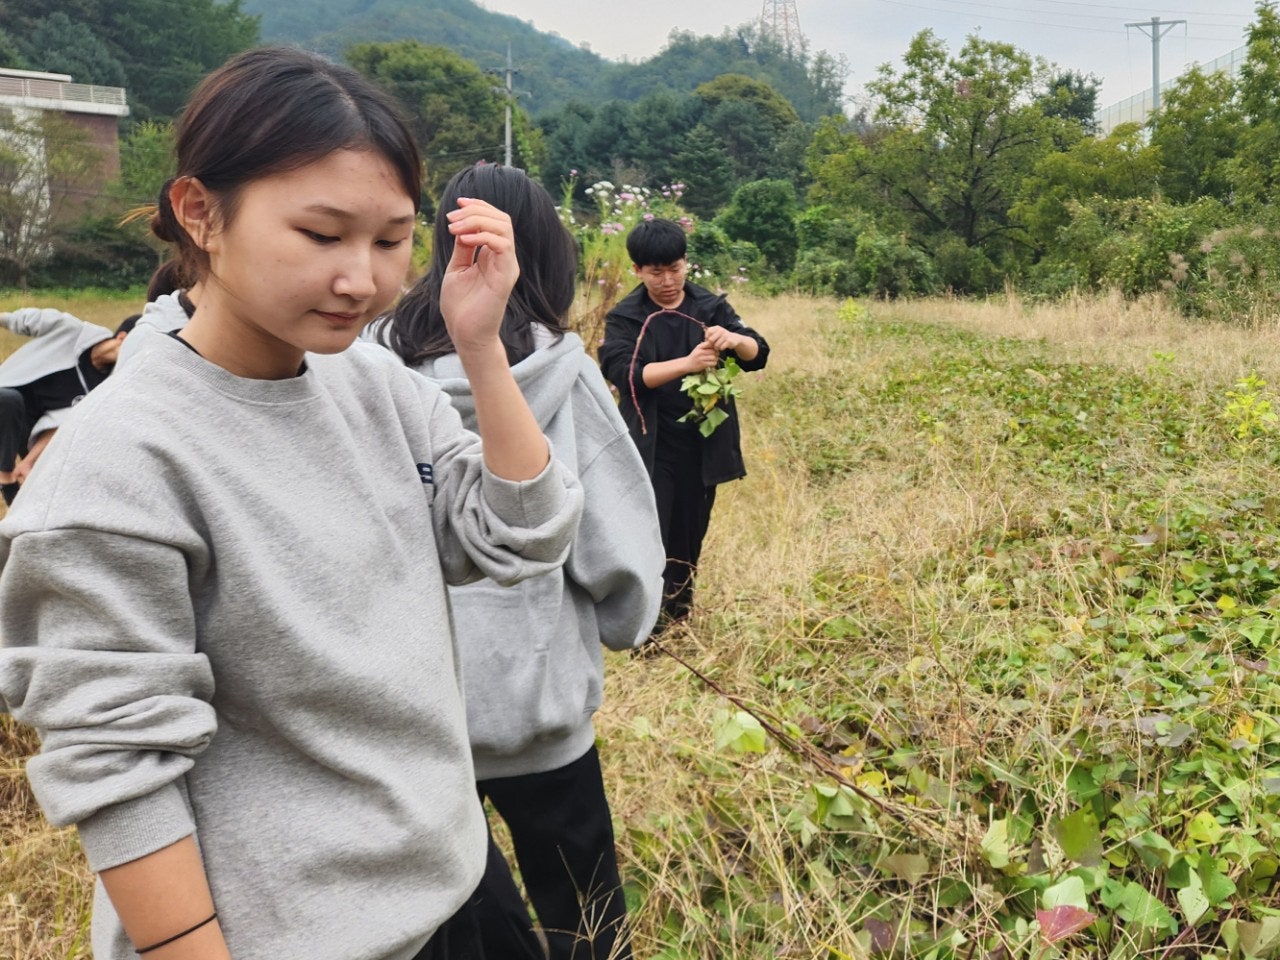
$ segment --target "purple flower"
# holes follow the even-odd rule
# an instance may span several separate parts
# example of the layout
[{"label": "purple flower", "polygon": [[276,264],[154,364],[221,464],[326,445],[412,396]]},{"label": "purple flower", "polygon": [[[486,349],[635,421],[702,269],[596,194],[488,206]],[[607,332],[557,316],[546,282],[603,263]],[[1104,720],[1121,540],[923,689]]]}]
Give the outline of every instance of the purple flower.
[{"label": "purple flower", "polygon": [[654,219],[654,214],[646,212],[643,216],[644,221],[649,221]]},{"label": "purple flower", "polygon": [[570,176],[574,176],[575,177],[578,175],[579,171],[575,168],[571,168],[570,172]]}]

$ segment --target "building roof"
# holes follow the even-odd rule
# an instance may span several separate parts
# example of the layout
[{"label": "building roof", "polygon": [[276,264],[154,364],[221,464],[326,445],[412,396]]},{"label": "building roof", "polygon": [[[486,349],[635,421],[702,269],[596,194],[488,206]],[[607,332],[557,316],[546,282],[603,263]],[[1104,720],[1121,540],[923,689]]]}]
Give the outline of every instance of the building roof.
[{"label": "building roof", "polygon": [[78,113],[120,116],[129,114],[124,88],[73,83],[68,75],[0,68],[0,106]]}]

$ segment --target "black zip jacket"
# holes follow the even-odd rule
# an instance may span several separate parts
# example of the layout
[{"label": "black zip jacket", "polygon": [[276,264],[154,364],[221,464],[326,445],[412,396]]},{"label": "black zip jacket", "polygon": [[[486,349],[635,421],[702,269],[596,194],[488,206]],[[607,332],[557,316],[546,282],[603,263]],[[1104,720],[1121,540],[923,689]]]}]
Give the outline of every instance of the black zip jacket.
[{"label": "black zip jacket", "polygon": [[[662,309],[649,296],[643,283],[624,298],[607,314],[604,341],[598,354],[604,374],[620,393],[620,411],[652,478],[657,446],[663,442],[663,424],[658,421],[658,392],[645,386],[641,373],[644,365],[688,355],[703,338],[701,327],[688,322],[685,349],[680,353],[659,357],[654,339],[640,336],[647,317]],[[717,326],[754,339],[760,348],[757,356],[748,362],[730,350],[721,355],[734,357],[744,372],[765,368],[770,348],[761,335],[745,325],[725,297],[686,281],[684,302],[676,309],[708,326]],[[740,447],[740,431],[736,405],[731,399],[725,408],[728,418],[708,437],[702,439],[702,468],[704,485],[711,486],[747,475]],[[641,346],[636,354],[637,339]]]}]

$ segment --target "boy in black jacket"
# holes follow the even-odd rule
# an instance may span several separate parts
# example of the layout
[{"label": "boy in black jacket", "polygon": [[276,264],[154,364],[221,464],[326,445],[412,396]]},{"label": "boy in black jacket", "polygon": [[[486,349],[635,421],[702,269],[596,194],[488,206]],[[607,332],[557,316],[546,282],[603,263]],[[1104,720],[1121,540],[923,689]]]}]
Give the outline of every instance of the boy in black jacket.
[{"label": "boy in black jacket", "polygon": [[55,309],[26,308],[0,313],[0,326],[30,339],[0,364],[0,491],[6,503],[11,503],[25,478],[72,407],[111,373],[122,341],[138,318],[130,316],[114,332]]},{"label": "boy in black jacket", "polygon": [[639,223],[627,237],[627,249],[641,284],[608,313],[600,360],[604,373],[620,392],[620,409],[653,482],[667,561],[664,577],[663,625],[686,619],[692,605],[693,581],[718,484],[745,476],[736,406],[730,399],[724,409],[729,418],[705,438],[696,423],[679,421],[693,406],[680,387],[685,376],[716,367],[724,357],[733,356],[743,371],[763,369],[770,349],[763,336],[744,325],[725,298],[687,281],[686,240],[683,228],[672,220],[654,219]]}]

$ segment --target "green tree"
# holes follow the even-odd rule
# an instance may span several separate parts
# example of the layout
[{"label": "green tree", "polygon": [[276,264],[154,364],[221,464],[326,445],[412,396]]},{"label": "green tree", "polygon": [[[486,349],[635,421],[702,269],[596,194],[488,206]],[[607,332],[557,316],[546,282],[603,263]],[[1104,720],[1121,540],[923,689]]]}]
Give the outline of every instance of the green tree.
[{"label": "green tree", "polygon": [[175,165],[173,133],[170,125],[145,120],[133,128],[122,141],[120,151],[120,197],[131,206],[156,203],[161,186],[173,175]]},{"label": "green tree", "polygon": [[1149,124],[1151,144],[1158,150],[1164,169],[1160,182],[1165,195],[1175,203],[1188,203],[1203,195],[1227,199],[1232,192],[1231,173],[1232,162],[1239,151],[1244,122],[1236,97],[1235,81],[1224,72],[1206,74],[1197,68],[1193,68],[1178,79],[1173,87],[1163,95],[1160,113]]},{"label": "green tree", "polygon": [[755,24],[747,24],[713,37],[699,37],[688,31],[672,30],[666,47],[656,56],[636,64],[624,64],[613,70],[609,80],[609,94],[631,101],[654,89],[665,89],[681,94],[724,74],[744,75],[763,82],[780,93],[806,122],[816,122],[820,117],[839,114],[843,103],[843,82],[848,69],[844,61],[824,53],[811,57],[806,51],[800,55],[789,54],[775,39],[761,33]]},{"label": "green tree", "polygon": [[93,146],[86,131],[54,112],[42,112],[32,115],[11,114],[0,118],[0,262],[9,266],[19,287],[25,291],[30,273],[35,264],[50,257],[61,241],[74,229],[77,213],[83,211],[85,195],[93,195],[102,160],[100,151]]},{"label": "green tree", "polygon": [[1268,203],[1280,185],[1280,117],[1275,108],[1280,99],[1280,17],[1273,2],[1262,2],[1257,5],[1256,19],[1248,28],[1245,60],[1241,67],[1237,82],[1239,106],[1246,124],[1240,134],[1237,155],[1231,165],[1230,177],[1241,199],[1247,203]]},{"label": "green tree", "polygon": [[801,122],[794,107],[769,84],[740,74],[726,74],[699,86],[693,94],[706,105],[705,126],[719,137],[733,165],[734,177],[739,184],[760,179],[795,179],[803,168],[803,157],[810,135],[808,127]]},{"label": "green tree", "polygon": [[773,269],[783,273],[790,271],[794,265],[797,242],[796,223],[796,195],[794,186],[790,181],[764,180],[745,184],[736,190],[728,207],[715,221],[731,239],[754,243]]},{"label": "green tree", "polygon": [[127,219],[122,229],[132,242],[144,244],[155,252],[159,261],[167,255],[166,247],[152,237],[146,209],[156,203],[161,189],[174,172],[173,135],[171,125],[145,121],[134,126],[122,140],[120,150],[120,177],[109,188],[108,193],[115,206],[116,220]]},{"label": "green tree", "polygon": [[1105,138],[1086,137],[1066,151],[1046,153],[1021,185],[1021,198],[1011,209],[1011,219],[1024,225],[1040,254],[1052,248],[1060,230],[1072,220],[1071,205],[1102,197],[1118,200],[1152,196],[1158,189],[1161,171],[1159,151],[1146,144],[1141,126],[1135,124],[1121,124]]},{"label": "green tree", "polygon": [[771,163],[775,138],[780,133],[770,121],[748,102],[727,99],[710,111],[702,123],[719,139],[732,165],[735,182],[739,184],[763,178]]},{"label": "green tree", "polygon": [[702,108],[698,100],[664,91],[658,91],[644,96],[630,108],[626,121],[628,164],[642,172],[645,183],[652,186],[671,182],[676,178],[674,160],[686,137],[696,124]]},{"label": "green tree", "polygon": [[33,59],[39,61],[42,70],[70,75],[76,83],[123,87],[125,81],[125,70],[103,41],[85,24],[74,22],[63,12],[56,12],[37,23],[28,43]]},{"label": "green tree", "polygon": [[537,122],[537,127],[541,132],[546,154],[544,169],[544,182],[552,189],[572,176],[571,171],[578,171],[578,175],[588,182],[601,177],[590,178],[601,171],[592,170],[585,146],[587,135],[596,111],[588,104],[580,101],[572,101],[559,112],[540,118]]},{"label": "green tree", "polygon": [[622,101],[613,100],[605,103],[597,110],[587,130],[582,144],[585,154],[583,166],[596,179],[610,179],[629,155],[629,105]]},{"label": "green tree", "polygon": [[17,40],[6,30],[0,28],[0,66],[16,69],[27,69],[27,63],[21,51],[21,47]]},{"label": "green tree", "polygon": [[130,0],[126,5],[99,0],[99,20],[86,21],[100,25],[98,32],[125,67],[130,101],[135,119],[169,119],[176,115],[199,80],[231,56],[259,42],[258,19],[242,12],[240,0]]},{"label": "green tree", "polygon": [[24,0],[20,3],[0,3],[0,26],[23,45],[32,69],[46,69],[46,60],[60,56],[58,49],[34,45],[32,39],[41,22],[60,14],[74,25],[92,25],[92,33],[105,46],[107,53],[123,67],[133,116],[138,119],[171,118],[179,109],[192,89],[204,75],[236,53],[254,45],[259,41],[258,18],[244,12],[239,0],[146,0]]},{"label": "green tree", "polygon": [[741,74],[724,74],[698,86],[693,93],[712,110],[726,101],[742,102],[750,105],[779,132],[799,120],[796,110],[783,96],[767,83]]},{"label": "green tree", "polygon": [[1044,115],[1069,121],[1079,127],[1080,131],[1091,137],[1097,133],[1096,116],[1099,81],[1096,76],[1084,74],[1078,71],[1067,71],[1050,76],[1047,90],[1037,97],[1037,103]]},{"label": "green tree", "polygon": [[[477,65],[444,47],[430,46],[411,39],[396,42],[358,44],[347,51],[348,63],[387,90],[402,105],[425,161],[428,206],[433,203],[446,182],[460,168],[480,160],[499,161],[503,158],[505,103],[495,78],[484,73]],[[516,154],[515,162],[522,167],[537,166],[537,159]]]},{"label": "green tree", "polygon": [[685,208],[698,217],[710,218],[730,200],[733,190],[733,174],[732,165],[721,140],[704,125],[699,124],[686,134],[672,160],[672,182],[683,182],[687,188],[681,202]]},{"label": "green tree", "polygon": [[[905,232],[910,243],[934,252],[957,241],[967,248],[981,248],[984,260],[1011,268],[1031,252],[1030,237],[1009,212],[1020,193],[1020,183],[1046,153],[1084,136],[1076,122],[1046,114],[1034,95],[1049,84],[1049,67],[1012,46],[971,36],[957,55],[951,56],[943,43],[927,30],[915,36],[898,71],[886,63],[868,89],[879,99],[872,128],[853,132],[828,123],[820,131],[810,158],[815,182],[812,200],[871,210],[885,233]],[[958,289],[982,289],[981,285],[960,280]]]}]

